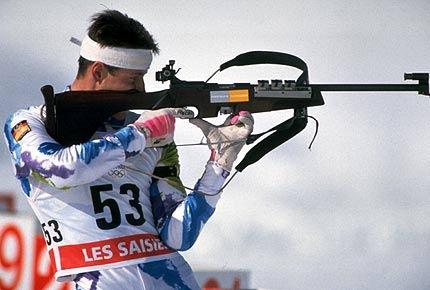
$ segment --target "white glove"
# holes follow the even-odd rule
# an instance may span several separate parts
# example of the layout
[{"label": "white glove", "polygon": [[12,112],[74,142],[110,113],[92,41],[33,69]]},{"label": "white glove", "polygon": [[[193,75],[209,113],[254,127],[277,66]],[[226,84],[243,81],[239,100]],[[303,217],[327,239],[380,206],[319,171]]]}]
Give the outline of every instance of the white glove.
[{"label": "white glove", "polygon": [[238,154],[245,143],[246,139],[253,129],[254,120],[251,114],[246,111],[242,111],[235,115],[229,116],[221,126],[216,126],[202,119],[190,119],[190,122],[200,128],[207,139],[207,141],[211,150],[211,155],[210,160],[214,162],[227,171],[231,171]]},{"label": "white glove", "polygon": [[146,147],[161,147],[173,142],[174,133],[175,125],[175,117],[184,118],[189,118],[192,111],[187,110],[180,108],[166,108],[157,110],[143,112],[137,120],[133,123],[137,128],[140,131],[145,135],[146,139]]}]

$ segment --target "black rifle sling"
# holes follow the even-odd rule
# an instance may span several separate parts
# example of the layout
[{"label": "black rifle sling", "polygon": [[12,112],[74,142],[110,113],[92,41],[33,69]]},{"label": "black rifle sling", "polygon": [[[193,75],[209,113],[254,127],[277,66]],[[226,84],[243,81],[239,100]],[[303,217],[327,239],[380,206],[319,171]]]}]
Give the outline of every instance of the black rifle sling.
[{"label": "black rifle sling", "polygon": [[287,129],[289,129],[292,125],[295,119],[294,117],[293,117],[275,126],[268,130],[261,133],[249,135],[246,141],[247,146],[248,145],[253,143],[262,136],[270,132],[275,131]]},{"label": "black rifle sling", "polygon": [[[248,166],[256,162],[269,152],[295,136],[305,128],[307,124],[307,116],[299,113],[304,110],[300,108],[295,108],[295,116],[281,123],[269,130],[260,134],[256,134],[248,136],[247,144],[253,143],[256,139],[269,132],[276,131],[261,141],[248,151],[243,160],[234,168],[239,172],[243,171]],[[309,85],[308,69],[306,63],[301,59],[293,55],[283,53],[268,51],[251,51],[237,56],[233,59],[224,63],[220,67],[220,71],[233,66],[239,66],[261,64],[274,64],[290,66],[302,70],[302,74],[298,78],[296,82],[299,85]]]},{"label": "black rifle sling", "polygon": [[276,126],[276,131],[261,141],[249,150],[245,156],[239,164],[234,168],[238,171],[241,172],[248,166],[258,161],[265,155],[274,149],[290,139],[296,135],[300,132],[306,127],[307,123],[307,116],[303,117],[293,117],[286,121]]},{"label": "black rifle sling", "polygon": [[220,65],[220,71],[228,68],[234,66],[240,66],[260,64],[274,64],[290,66],[294,67],[303,71],[297,80],[297,84],[302,85],[308,85],[308,69],[306,64],[303,60],[296,56],[284,53],[269,51],[252,51],[245,53],[241,54],[230,60]]}]

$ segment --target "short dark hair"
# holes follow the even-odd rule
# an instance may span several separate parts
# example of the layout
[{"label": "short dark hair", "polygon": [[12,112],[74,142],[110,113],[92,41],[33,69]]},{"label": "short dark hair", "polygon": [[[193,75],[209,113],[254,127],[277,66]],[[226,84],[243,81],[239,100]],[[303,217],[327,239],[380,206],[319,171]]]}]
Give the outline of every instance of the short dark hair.
[{"label": "short dark hair", "polygon": [[[116,10],[105,10],[95,14],[91,18],[91,24],[88,29],[88,36],[93,40],[97,42],[102,46],[130,48],[148,49],[152,50],[153,53],[158,54],[159,50],[158,45],[150,34],[141,23]],[[84,75],[87,69],[93,62],[84,58],[81,56],[78,61],[79,65],[77,77]],[[115,71],[116,67],[108,66],[109,73]]]}]

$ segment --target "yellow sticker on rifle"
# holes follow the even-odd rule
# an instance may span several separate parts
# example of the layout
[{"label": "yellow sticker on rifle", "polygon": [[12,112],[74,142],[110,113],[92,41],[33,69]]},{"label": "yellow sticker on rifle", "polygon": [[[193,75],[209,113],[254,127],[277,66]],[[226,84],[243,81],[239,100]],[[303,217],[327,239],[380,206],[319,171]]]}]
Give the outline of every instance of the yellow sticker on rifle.
[{"label": "yellow sticker on rifle", "polygon": [[229,93],[229,102],[247,102],[249,101],[249,97],[248,90],[230,90]]}]

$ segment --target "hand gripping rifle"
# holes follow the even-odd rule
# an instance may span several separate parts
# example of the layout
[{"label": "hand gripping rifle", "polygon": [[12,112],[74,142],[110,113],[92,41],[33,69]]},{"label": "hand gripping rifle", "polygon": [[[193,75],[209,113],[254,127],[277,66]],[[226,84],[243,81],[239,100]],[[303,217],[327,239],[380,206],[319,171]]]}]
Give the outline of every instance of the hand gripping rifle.
[{"label": "hand gripping rifle", "polygon": [[219,113],[236,113],[242,110],[246,110],[252,113],[267,112],[277,110],[294,109],[294,116],[263,133],[250,135],[246,144],[250,144],[266,133],[274,131],[248,151],[244,158],[236,167],[236,171],[242,171],[248,166],[256,162],[273,149],[292,138],[306,127],[308,118],[307,107],[324,105],[321,91],[416,91],[420,94],[429,95],[429,73],[413,73],[404,75],[404,79],[418,81],[414,84],[309,84],[308,69],[306,63],[298,57],[289,54],[267,51],[253,51],[238,55],[233,59],[224,63],[220,67],[213,75],[230,67],[260,64],[275,64],[289,66],[302,70],[300,76],[295,80],[270,80],[259,80],[257,84],[244,83],[222,84],[208,82],[210,78],[206,81],[182,81],[176,77],[177,71],[173,67],[175,61],[170,61],[162,70],[156,73],[156,81],[170,81],[170,88],[165,90],[144,93],[135,91],[71,91],[55,94],[51,85],[47,85],[41,88],[45,100],[46,110],[46,127],[50,135],[61,144],[65,146],[87,142],[99,126],[111,116],[119,112],[134,109],[155,109],[171,107],[197,107],[199,118],[217,117]]}]

